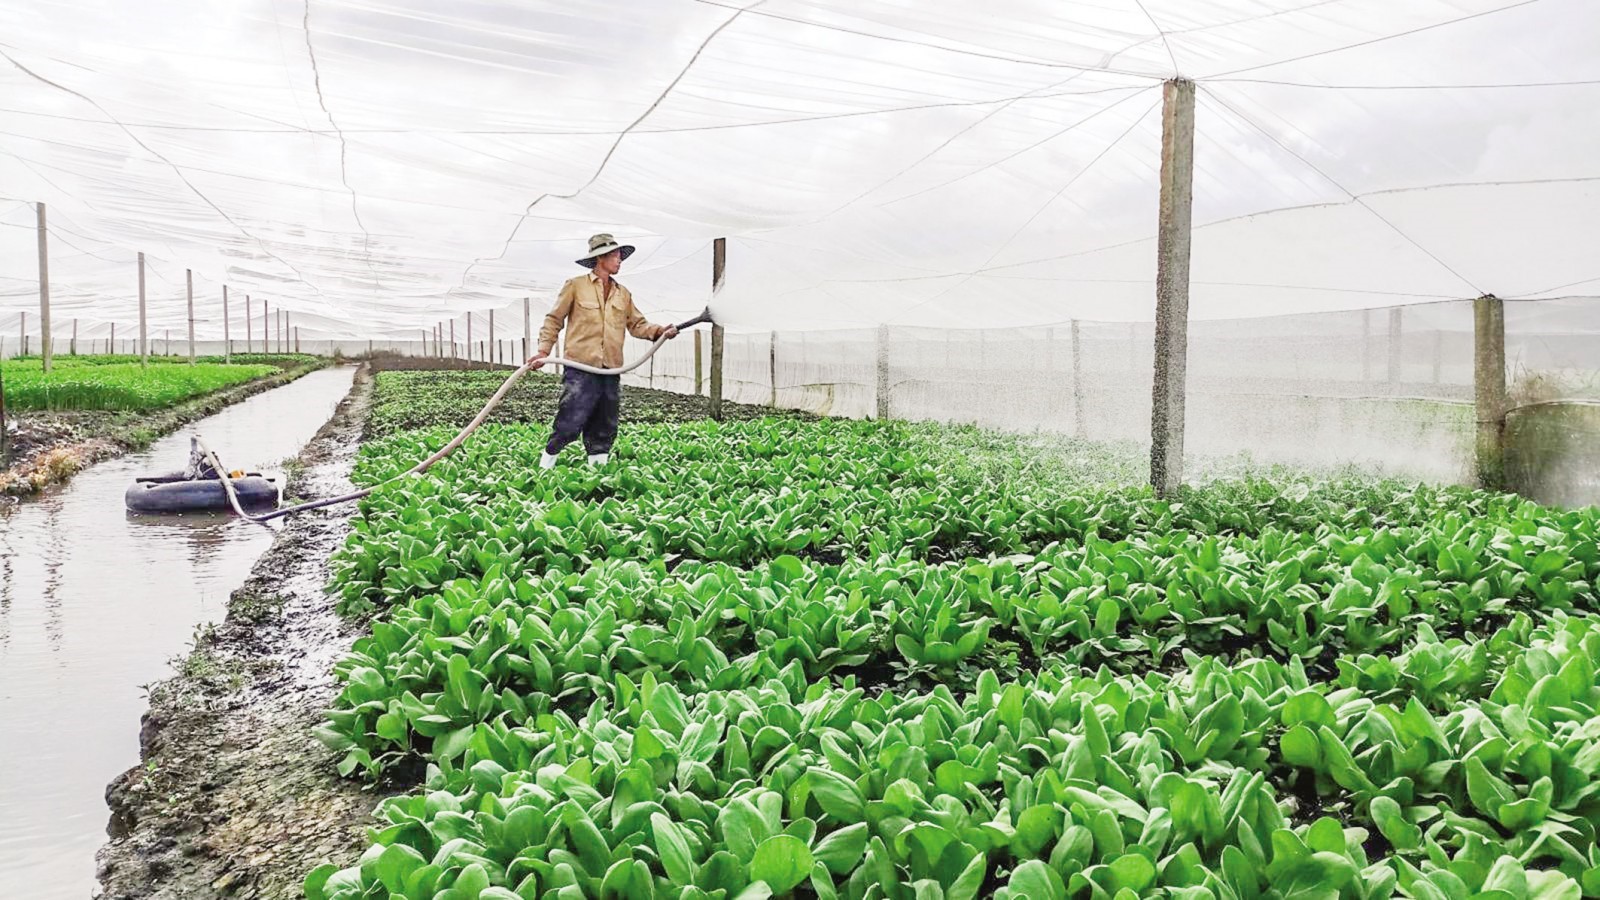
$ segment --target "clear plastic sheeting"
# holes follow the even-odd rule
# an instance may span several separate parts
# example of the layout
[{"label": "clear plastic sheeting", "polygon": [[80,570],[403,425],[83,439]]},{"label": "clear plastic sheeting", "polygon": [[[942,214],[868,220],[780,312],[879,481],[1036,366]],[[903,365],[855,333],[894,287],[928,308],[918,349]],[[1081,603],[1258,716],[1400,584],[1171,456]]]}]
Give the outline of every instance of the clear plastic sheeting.
[{"label": "clear plastic sheeting", "polygon": [[543,314],[590,233],[607,230],[640,247],[624,275],[646,313],[664,322],[693,316],[710,298],[710,240],[729,238],[728,276],[717,310],[737,332],[788,333],[895,327],[989,329],[1151,319],[1162,81],[1177,76],[1197,81],[1192,317],[1210,319],[1361,309],[1455,299],[1588,297],[1599,293],[1600,183],[1600,8],[1588,0],[1260,0],[862,4],[831,0],[683,0],[611,3],[493,0],[469,4],[164,0],[155,4],[60,0],[0,5],[0,326],[37,306],[34,202],[48,205],[55,327],[131,329],[136,321],[136,252],[148,254],[150,328],[186,327],[182,274],[195,271],[197,336],[221,338],[220,286],[290,312],[308,339],[416,339],[420,331],[471,309],[519,328],[523,296]]}]

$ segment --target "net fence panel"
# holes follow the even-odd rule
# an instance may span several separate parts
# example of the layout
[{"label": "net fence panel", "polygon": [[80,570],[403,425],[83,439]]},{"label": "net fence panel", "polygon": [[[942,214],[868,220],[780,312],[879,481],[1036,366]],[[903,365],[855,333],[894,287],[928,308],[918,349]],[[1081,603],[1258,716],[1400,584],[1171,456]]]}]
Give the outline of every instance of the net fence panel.
[{"label": "net fence panel", "polygon": [[[1457,482],[1470,479],[1474,430],[1474,315],[1472,302],[1440,302],[1401,307],[1189,323],[1186,449],[1199,471],[1228,458]],[[1078,321],[1037,328],[999,329],[892,328],[779,334],[777,342],[778,407],[862,419],[876,414],[879,351],[886,352],[890,414],[896,418],[967,424],[1018,432],[1045,432],[1149,448],[1154,335],[1150,324]],[[1557,391],[1560,397],[1592,398],[1600,368],[1600,302],[1577,299],[1507,304],[1507,358],[1513,405]],[[728,335],[728,398],[740,402],[770,402],[770,334]],[[692,345],[676,350],[690,367],[677,386],[658,378],[657,387],[692,392]]]},{"label": "net fence panel", "polygon": [[1241,455],[1256,461],[1318,467],[1352,466],[1368,472],[1458,481],[1467,476],[1473,431],[1473,321],[1471,303],[1443,303],[1412,307],[1190,323],[1185,449],[1192,456],[1223,457]]}]

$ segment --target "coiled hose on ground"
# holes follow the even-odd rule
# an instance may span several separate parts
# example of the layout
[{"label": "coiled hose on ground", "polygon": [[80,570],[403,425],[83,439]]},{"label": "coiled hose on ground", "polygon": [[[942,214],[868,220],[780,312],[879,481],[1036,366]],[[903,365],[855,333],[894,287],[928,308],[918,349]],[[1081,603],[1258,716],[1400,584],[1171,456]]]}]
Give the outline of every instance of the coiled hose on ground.
[{"label": "coiled hose on ground", "polygon": [[[242,507],[227,472],[213,451],[197,438],[197,444],[219,477],[234,512],[241,517],[259,523],[310,510],[362,499],[383,486],[407,477],[420,475],[458,449],[486,420],[520,378],[532,369],[532,363],[525,363],[511,373],[474,419],[443,447],[410,469],[373,486],[338,496],[309,502],[257,515],[246,512]],[[645,354],[633,362],[618,368],[600,368],[559,357],[547,357],[542,363],[562,365],[588,373],[604,375],[622,375],[637,369],[652,357],[668,338],[658,337]],[[677,326],[678,331],[683,332],[697,324],[712,321],[709,308],[699,316]]]}]

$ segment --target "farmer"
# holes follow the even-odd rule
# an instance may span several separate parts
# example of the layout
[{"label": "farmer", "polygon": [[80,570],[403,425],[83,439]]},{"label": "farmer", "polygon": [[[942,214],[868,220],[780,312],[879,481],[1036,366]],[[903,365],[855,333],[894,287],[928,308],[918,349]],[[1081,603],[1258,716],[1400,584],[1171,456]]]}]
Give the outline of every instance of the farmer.
[{"label": "farmer", "polygon": [[[599,368],[620,368],[623,363],[624,326],[635,338],[652,341],[662,336],[673,339],[678,333],[676,326],[650,324],[636,308],[629,290],[614,279],[622,264],[636,248],[618,244],[611,234],[596,234],[588,240],[589,255],[576,262],[591,272],[567,280],[540,330],[538,351],[529,361],[534,369],[541,369],[564,325],[567,329],[564,358]],[[581,434],[591,465],[605,465],[617,432],[620,407],[620,375],[593,375],[567,366],[564,373],[564,383],[552,434],[540,461],[541,468],[553,469],[558,453]]]}]

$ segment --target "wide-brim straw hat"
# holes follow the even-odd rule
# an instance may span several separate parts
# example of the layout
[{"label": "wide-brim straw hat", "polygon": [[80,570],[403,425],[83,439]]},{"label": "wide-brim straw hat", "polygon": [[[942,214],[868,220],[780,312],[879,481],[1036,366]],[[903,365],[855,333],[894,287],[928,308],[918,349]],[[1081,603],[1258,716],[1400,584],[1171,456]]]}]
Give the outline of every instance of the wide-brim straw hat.
[{"label": "wide-brim straw hat", "polygon": [[596,234],[590,238],[588,243],[589,253],[587,257],[577,260],[577,264],[585,268],[592,268],[598,258],[616,250],[620,250],[624,261],[633,254],[636,248],[630,245],[619,244],[611,234]]}]

